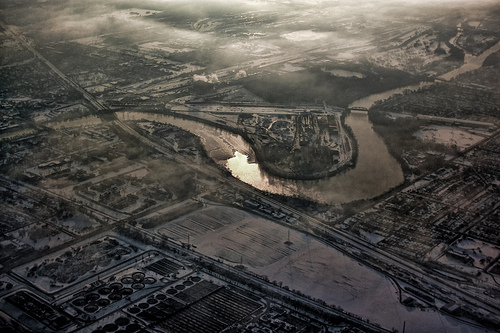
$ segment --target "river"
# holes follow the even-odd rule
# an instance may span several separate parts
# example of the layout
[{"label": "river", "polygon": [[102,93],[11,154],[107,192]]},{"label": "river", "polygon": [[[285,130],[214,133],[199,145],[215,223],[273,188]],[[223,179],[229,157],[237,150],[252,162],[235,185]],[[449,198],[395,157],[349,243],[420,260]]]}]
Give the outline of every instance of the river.
[{"label": "river", "polygon": [[227,166],[234,176],[255,187],[273,193],[277,193],[290,196],[298,195],[329,204],[339,204],[373,197],[385,192],[401,183],[404,179],[400,165],[389,153],[382,139],[374,132],[366,114],[353,113],[346,118],[346,124],[351,127],[358,142],[358,159],[355,167],[338,175],[320,180],[307,181],[283,179],[271,176],[261,170],[256,163],[248,163],[245,155],[236,152],[234,157],[228,160]]},{"label": "river", "polygon": [[[470,53],[465,52],[464,62],[461,67],[444,74],[439,77],[440,79],[448,81],[452,79],[461,74],[481,68],[483,64],[487,57],[496,52],[500,51],[500,42],[498,42],[482,53],[476,56]],[[456,36],[452,38],[449,42],[456,47],[462,49],[457,43],[458,40],[464,32],[460,29],[461,25],[460,23],[457,27],[457,32]]]},{"label": "river", "polygon": [[377,101],[386,99],[392,96],[397,94],[401,94],[405,91],[409,90],[410,91],[415,91],[419,89],[433,84],[433,82],[422,81],[418,84],[412,85],[407,86],[393,89],[379,93],[373,94],[359,99],[355,101],[348,105],[349,108],[358,107],[362,107],[368,109]]},{"label": "river", "polygon": [[[462,74],[481,68],[487,57],[496,52],[500,51],[500,41],[476,57],[473,54],[465,52],[464,63],[459,67],[439,76],[438,79],[448,81]],[[419,84],[406,86],[367,96],[357,100],[348,105],[349,108],[358,107],[363,107],[369,109],[377,101],[387,99],[396,94],[400,94],[407,90],[414,91],[424,87],[436,84],[435,82],[422,81]],[[456,36],[451,39],[450,41],[454,46],[459,47],[456,43],[457,38],[460,36],[461,32],[459,31]]]},{"label": "river", "polygon": [[123,120],[146,120],[172,124],[190,132],[200,137],[209,155],[220,165],[227,168],[233,176],[263,191],[290,196],[299,195],[306,198],[330,204],[340,204],[362,199],[367,199],[379,195],[396,186],[404,180],[400,165],[389,153],[383,141],[373,130],[367,115],[362,113],[353,113],[346,117],[346,124],[351,127],[358,142],[358,159],[355,167],[335,176],[319,180],[296,180],[284,179],[272,176],[261,170],[258,163],[249,161],[248,156],[254,156],[251,147],[238,135],[207,125],[166,115],[159,114],[132,112],[120,112],[116,115]]},{"label": "river", "polygon": [[[124,120],[138,120],[143,119],[173,124],[200,137],[210,157],[214,159],[218,164],[228,169],[233,176],[259,189],[272,193],[290,196],[298,195],[310,199],[329,204],[340,204],[358,200],[371,198],[381,194],[402,183],[404,179],[403,173],[399,164],[389,153],[384,142],[374,131],[367,115],[363,113],[353,113],[346,117],[346,125],[351,126],[358,143],[358,159],[355,167],[335,176],[319,180],[296,180],[284,179],[272,176],[261,170],[258,164],[250,156],[254,156],[252,149],[241,137],[235,134],[193,121],[185,120],[166,115],[130,112],[119,112],[118,117]],[[480,68],[487,57],[493,53],[500,50],[500,41],[477,57],[466,53],[464,63],[461,67],[439,76],[444,80],[449,80],[461,74]],[[419,84],[402,87],[371,95],[354,101],[348,107],[361,107],[370,108],[375,101],[386,99],[396,94],[402,93],[406,90],[414,90],[437,83],[429,82],[422,82]]]}]

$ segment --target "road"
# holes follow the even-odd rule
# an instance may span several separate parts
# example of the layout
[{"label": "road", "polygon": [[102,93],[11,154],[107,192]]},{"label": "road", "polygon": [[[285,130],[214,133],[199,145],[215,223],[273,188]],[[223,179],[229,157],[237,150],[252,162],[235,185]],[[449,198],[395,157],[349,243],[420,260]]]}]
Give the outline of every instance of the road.
[{"label": "road", "polygon": [[[252,196],[263,199],[284,210],[289,211],[314,228],[321,230],[327,235],[336,239],[338,243],[343,244],[343,248],[349,248],[381,261],[389,265],[393,265],[401,268],[411,275],[422,276],[421,280],[426,283],[438,286],[442,289],[452,289],[458,298],[469,299],[475,301],[476,305],[497,314],[500,309],[499,304],[486,303],[482,300],[456,287],[450,283],[445,283],[431,276],[417,265],[405,259],[377,248],[372,244],[351,235],[339,229],[332,227],[313,217],[307,215],[295,209],[266,196],[249,185],[237,179],[231,177],[227,178],[221,171],[215,167],[207,165],[200,166],[192,163],[192,161],[174,153],[144,137],[129,127],[113,115],[108,119],[127,133],[166,156],[180,162],[190,166],[199,172],[216,178]],[[108,113],[108,107],[103,104],[92,95],[69,78],[31,46],[24,38],[24,36],[18,34],[1,21],[0,26],[4,28],[6,32],[25,46],[38,59],[42,62],[61,79],[63,83],[81,93],[84,98],[100,113]],[[271,60],[267,59],[257,60],[244,64],[227,68],[216,72],[219,77],[229,77],[233,72],[246,66],[255,67],[262,67],[286,62],[300,58],[306,53],[314,51],[310,49],[301,54],[279,56]],[[178,88],[177,84],[184,85],[186,79],[178,79],[184,82],[169,82],[173,86]],[[362,257],[356,259],[363,261]],[[498,135],[499,131],[494,134]]]},{"label": "road", "polygon": [[7,25],[0,21],[0,26],[4,29],[6,33],[19,42],[27,49],[38,59],[42,62],[54,73],[69,87],[81,93],[86,100],[96,109],[100,111],[107,109],[108,108],[101,103],[92,95],[76,83],[70,79],[62,72],[35,49],[26,41],[24,36],[18,34],[14,31]]},{"label": "road", "polygon": [[[261,277],[242,271],[220,262],[212,258],[190,250],[169,240],[168,245],[173,248],[184,257],[216,267],[218,271],[225,271],[240,276],[244,276],[246,283],[240,284],[222,275],[213,272],[214,269],[210,270],[204,269],[209,274],[243,288],[251,284],[260,286],[265,290],[263,298],[273,294],[295,300],[312,308],[316,308],[325,313],[329,313],[342,318],[347,321],[360,325],[362,327],[368,328],[375,332],[389,332],[389,331],[365,320],[355,315],[324,305],[305,297],[299,295],[289,290],[282,288],[262,279]],[[139,233],[146,235],[152,239],[156,239],[160,242],[166,241],[167,239],[155,233],[136,227],[128,225],[127,227],[132,229]],[[290,307],[290,304],[284,304],[285,306]],[[308,312],[306,315],[311,316]]]},{"label": "road", "polygon": [[[223,180],[227,184],[242,191],[248,195],[261,199],[268,202],[281,209],[292,213],[310,227],[321,231],[323,235],[337,240],[336,244],[329,242],[329,244],[344,252],[348,249],[353,250],[348,252],[352,256],[358,251],[357,261],[366,261],[360,256],[366,256],[377,259],[389,266],[395,266],[400,268],[411,276],[419,277],[420,281],[429,285],[433,285],[443,290],[453,290],[455,299],[469,299],[472,303],[493,313],[498,313],[500,306],[494,303],[487,303],[482,299],[459,288],[452,283],[445,283],[441,279],[430,276],[428,271],[423,270],[420,266],[406,259],[386,251],[382,250],[370,243],[349,234],[341,230],[328,225],[319,220],[293,208],[273,199],[257,190],[251,186],[235,178],[225,176],[218,168],[208,165],[193,165],[192,161],[171,152],[158,144],[153,142],[136,132],[118,119],[113,121],[125,131],[147,145],[161,153],[181,163],[189,165],[198,172],[219,179],[223,176]],[[299,226],[298,230],[305,232],[304,228]]]}]

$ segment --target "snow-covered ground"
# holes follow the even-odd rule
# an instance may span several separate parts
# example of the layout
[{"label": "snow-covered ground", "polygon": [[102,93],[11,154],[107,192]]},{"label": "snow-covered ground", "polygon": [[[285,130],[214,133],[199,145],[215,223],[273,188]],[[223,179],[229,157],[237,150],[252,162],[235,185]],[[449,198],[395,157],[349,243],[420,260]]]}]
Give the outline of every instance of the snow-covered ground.
[{"label": "snow-covered ground", "polygon": [[[400,330],[406,320],[406,332],[481,332],[433,310],[421,310],[404,306],[399,301],[399,289],[392,280],[313,238],[268,220],[234,208],[213,206],[171,222],[160,227],[162,234],[169,234],[174,240],[176,236],[182,241],[186,241],[187,233],[191,233],[190,242],[196,247],[196,251],[215,258],[219,258],[230,264],[241,264],[254,273],[267,276],[270,280],[331,304],[341,307],[345,310],[378,323],[387,328]],[[204,215],[209,215],[211,220],[218,215],[225,218],[221,223],[200,224]],[[291,245],[284,244],[289,238]]]},{"label": "snow-covered ground", "polygon": [[73,127],[82,127],[100,125],[102,122],[101,118],[97,116],[90,116],[86,117],[75,119],[59,122],[48,123],[47,126],[57,130],[57,129]]},{"label": "snow-covered ground", "polygon": [[190,48],[185,48],[181,49],[173,48],[167,43],[157,42],[159,41],[152,41],[154,42],[149,42],[141,44],[140,43],[140,47],[141,49],[150,50],[161,50],[167,53],[184,52],[189,52],[194,50]]},{"label": "snow-covered ground", "polygon": [[414,135],[418,138],[424,141],[431,141],[442,144],[455,146],[461,150],[462,150],[484,139],[484,137],[476,134],[471,133],[465,129],[457,127],[452,126],[430,125],[415,133]]},{"label": "snow-covered ground", "polygon": [[108,17],[114,17],[120,19],[125,19],[125,20],[141,16],[148,16],[160,13],[160,11],[150,10],[139,8],[132,8],[124,10],[116,11],[105,15]]},{"label": "snow-covered ground", "polygon": [[357,72],[340,69],[332,69],[322,68],[321,70],[334,76],[341,77],[348,77],[365,78],[366,76],[364,74]]},{"label": "snow-covered ground", "polygon": [[[65,243],[73,239],[71,236],[63,232],[61,232],[47,225],[43,226],[36,225],[32,225],[19,229],[18,229],[11,234],[14,238],[28,245],[36,250],[40,250],[48,247],[52,248]],[[39,232],[42,228],[47,232]]]},{"label": "snow-covered ground", "polygon": [[[124,262],[135,255],[134,251],[130,248],[128,243],[113,237],[102,237],[100,238],[95,237],[85,242],[77,244],[71,247],[71,250],[65,249],[59,251],[18,267],[12,270],[40,289],[49,294],[57,292],[72,285],[83,281],[104,271],[113,266]],[[105,250],[99,244],[104,244],[111,241],[110,245]],[[89,270],[84,268],[87,263],[92,263],[93,267]]]},{"label": "snow-covered ground", "polygon": [[70,231],[80,235],[86,234],[94,230],[100,226],[100,223],[83,215],[76,214],[72,217],[62,221],[62,225],[70,230]]},{"label": "snow-covered ground", "polygon": [[317,40],[322,39],[328,37],[327,33],[316,32],[311,30],[303,30],[299,31],[296,31],[288,33],[282,35],[283,38],[291,40],[297,42],[306,41]]},{"label": "snow-covered ground", "polygon": [[[444,264],[452,267],[458,270],[474,274],[488,266],[491,262],[500,255],[500,249],[495,245],[478,240],[469,238],[465,238],[458,241],[452,245],[450,250],[456,253],[462,254],[470,258],[471,263],[465,263],[465,262],[450,256],[443,255],[438,261]],[[484,276],[480,278],[485,282],[495,283],[488,276]]]}]

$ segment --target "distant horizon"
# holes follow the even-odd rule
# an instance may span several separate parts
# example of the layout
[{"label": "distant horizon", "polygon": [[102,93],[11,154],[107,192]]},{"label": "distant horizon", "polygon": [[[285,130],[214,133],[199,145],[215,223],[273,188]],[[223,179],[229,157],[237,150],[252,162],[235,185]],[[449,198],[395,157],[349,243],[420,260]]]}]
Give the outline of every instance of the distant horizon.
[{"label": "distant horizon", "polygon": [[98,333],[109,332],[223,332],[240,333],[286,331],[329,332],[337,331],[386,333],[398,331],[483,333],[495,332],[500,322],[500,287],[500,186],[500,0],[359,0],[235,0],[109,0],[28,0],[0,3],[0,297],[0,332]]}]

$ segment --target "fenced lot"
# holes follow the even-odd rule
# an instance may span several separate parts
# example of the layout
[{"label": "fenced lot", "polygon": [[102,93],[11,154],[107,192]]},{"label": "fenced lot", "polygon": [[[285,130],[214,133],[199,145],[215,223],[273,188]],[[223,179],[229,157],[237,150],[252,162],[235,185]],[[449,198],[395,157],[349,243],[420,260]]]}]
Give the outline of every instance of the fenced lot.
[{"label": "fenced lot", "polygon": [[191,276],[175,283],[166,288],[138,301],[130,306],[125,310],[128,314],[148,323],[164,329],[169,332],[218,332],[240,321],[265,306],[256,295],[246,296],[247,292],[221,285],[211,282],[198,276]]},{"label": "fenced lot", "polygon": [[192,333],[217,332],[233,324],[238,322],[263,306],[262,304],[247,298],[236,291],[224,287],[186,308],[180,311],[160,324],[159,327],[167,329],[171,332],[188,332]]},{"label": "fenced lot", "polygon": [[[35,319],[37,322],[30,320],[25,320],[24,324],[35,331],[39,330],[40,324],[48,327],[52,330],[61,330],[71,325],[72,323],[70,319],[53,307],[30,292],[23,290],[21,290],[7,297],[6,300],[13,305],[25,313],[25,318],[29,318],[28,315]],[[14,314],[16,311],[12,311]]]},{"label": "fenced lot", "polygon": [[134,247],[130,244],[122,240],[110,236],[106,236],[101,238],[77,244],[69,249],[60,251],[14,269],[15,272],[47,293],[54,293],[73,284],[80,282],[104,271],[113,265],[119,264],[131,258],[135,255]]},{"label": "fenced lot", "polygon": [[165,276],[178,271],[182,266],[168,259],[164,258],[152,264],[145,267],[145,268],[154,272],[158,274],[163,275]]}]

